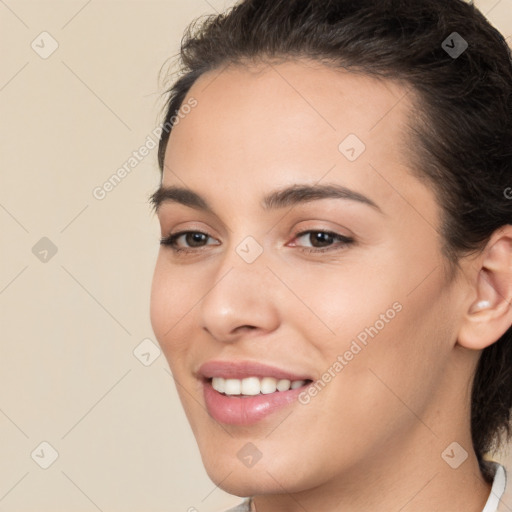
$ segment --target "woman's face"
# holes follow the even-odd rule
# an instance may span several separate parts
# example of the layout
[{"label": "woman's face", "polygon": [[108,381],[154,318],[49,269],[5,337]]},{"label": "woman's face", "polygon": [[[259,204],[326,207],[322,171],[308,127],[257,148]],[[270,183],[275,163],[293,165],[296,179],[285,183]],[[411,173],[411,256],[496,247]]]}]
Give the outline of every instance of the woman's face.
[{"label": "woman's face", "polygon": [[[188,194],[167,193],[157,209],[163,237],[189,230],[173,240],[180,253],[163,244],[158,255],[151,297],[151,319],[154,332],[167,358],[209,476],[229,492],[243,496],[266,492],[300,491],[332,482],[341,474],[356,479],[358,473],[429,451],[437,458],[452,439],[440,436],[452,423],[439,413],[448,406],[454,422],[465,414],[455,373],[462,367],[454,364],[458,314],[463,299],[456,280],[448,283],[438,232],[441,213],[431,188],[414,177],[405,156],[407,113],[411,107],[410,92],[398,85],[302,62],[262,65],[253,69],[233,67],[204,74],[193,86],[184,102],[195,106],[184,111],[168,142],[162,186],[190,190]],[[292,187],[307,187],[300,193],[282,192]],[[286,377],[298,387],[288,391]]]}]

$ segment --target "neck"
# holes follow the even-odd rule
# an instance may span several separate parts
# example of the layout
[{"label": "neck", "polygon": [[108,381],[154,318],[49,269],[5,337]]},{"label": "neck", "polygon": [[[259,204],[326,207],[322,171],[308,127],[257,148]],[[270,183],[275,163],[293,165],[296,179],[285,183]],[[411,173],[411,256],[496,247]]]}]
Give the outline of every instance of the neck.
[{"label": "neck", "polygon": [[[318,510],[325,512],[360,512],[383,511],[412,512],[482,512],[490,494],[491,484],[486,481],[481,473],[476,455],[473,449],[470,422],[470,397],[465,387],[460,384],[460,374],[469,374],[476,364],[476,355],[468,351],[457,351],[450,365],[451,371],[445,372],[435,395],[431,397],[429,404],[417,414],[410,410],[411,422],[402,423],[402,429],[385,438],[369,453],[353,464],[346,464],[328,480],[316,486],[294,493],[284,491],[279,494],[255,496],[254,501],[257,512],[300,512]],[[460,401],[466,394],[466,404]]]},{"label": "neck", "polygon": [[[367,461],[358,468],[351,468],[337,478],[318,487],[292,494],[267,495],[257,496],[253,499],[256,512],[304,512],[304,510],[321,510],[325,512],[363,512],[388,510],[404,512],[482,512],[491,490],[491,484],[485,481],[480,471],[474,450],[468,451],[468,458],[455,470],[445,460],[455,465],[462,452],[457,447],[452,451],[446,449],[455,437],[437,437],[430,432],[426,435],[427,427],[421,426],[419,430],[423,430],[420,442],[415,435],[405,446],[402,438],[396,447],[390,444],[385,454],[379,458],[373,457],[371,463]],[[461,439],[460,446],[472,447],[469,434],[466,439]]]}]

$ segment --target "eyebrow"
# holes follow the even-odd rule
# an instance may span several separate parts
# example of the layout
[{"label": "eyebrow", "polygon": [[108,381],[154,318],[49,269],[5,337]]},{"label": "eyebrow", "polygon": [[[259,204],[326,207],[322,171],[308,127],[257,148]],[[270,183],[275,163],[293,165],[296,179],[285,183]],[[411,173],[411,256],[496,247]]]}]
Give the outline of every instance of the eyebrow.
[{"label": "eyebrow", "polygon": [[[304,184],[297,184],[271,192],[263,198],[261,204],[264,210],[273,210],[321,199],[343,199],[358,202],[369,206],[382,213],[381,209],[374,201],[362,194],[337,184],[316,184],[312,185]],[[209,213],[214,214],[213,209],[202,196],[190,189],[177,186],[161,186],[148,198],[156,213],[162,204],[168,202],[176,203]]]}]

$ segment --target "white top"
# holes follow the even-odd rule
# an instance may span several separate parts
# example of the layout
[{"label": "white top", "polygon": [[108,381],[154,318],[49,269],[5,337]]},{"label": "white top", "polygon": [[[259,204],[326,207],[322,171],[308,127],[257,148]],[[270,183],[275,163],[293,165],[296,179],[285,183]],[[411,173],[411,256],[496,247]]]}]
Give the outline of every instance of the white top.
[{"label": "white top", "polygon": [[505,468],[501,465],[497,464],[497,467],[491,491],[488,499],[484,508],[482,512],[497,512],[499,504],[501,499],[504,494],[507,482],[507,477]]},{"label": "white top", "polygon": [[[507,474],[505,469],[501,464],[495,463],[496,471],[489,497],[482,512],[500,512],[499,506],[501,499],[504,495],[507,484]],[[247,497],[244,501],[235,507],[228,510],[225,512],[251,512],[251,499]],[[512,510],[509,508],[512,503],[509,503],[505,510]]]}]

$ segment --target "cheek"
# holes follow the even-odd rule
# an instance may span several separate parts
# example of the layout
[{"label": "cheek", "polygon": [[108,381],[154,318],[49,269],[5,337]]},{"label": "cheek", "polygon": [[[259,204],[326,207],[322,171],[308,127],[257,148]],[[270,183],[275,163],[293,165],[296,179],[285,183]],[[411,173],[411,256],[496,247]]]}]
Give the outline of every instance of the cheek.
[{"label": "cheek", "polygon": [[184,350],[187,345],[184,341],[189,338],[183,331],[187,324],[187,316],[192,313],[193,305],[199,300],[200,294],[195,286],[191,275],[187,274],[186,280],[183,273],[167,263],[165,255],[161,252],[158,257],[153,276],[150,300],[150,320],[154,333],[166,356],[170,360],[172,356]]},{"label": "cheek", "polygon": [[[448,358],[452,336],[450,313],[450,295],[440,268],[426,279],[424,267],[416,265],[405,272],[406,264],[397,266],[395,258],[387,266],[384,257],[378,269],[366,263],[351,265],[350,272],[327,270],[320,268],[309,272],[299,281],[295,280],[294,291],[315,315],[311,317],[303,306],[296,303],[290,307],[288,317],[295,323],[295,327],[310,344],[309,358],[317,361],[316,367],[332,384],[326,384],[337,394],[335,408],[354,408],[355,416],[368,413],[368,404],[383,410],[385,403],[400,403],[397,396],[407,399],[421,406],[440,378],[444,363]],[[362,400],[354,400],[355,393]]]},{"label": "cheek", "polygon": [[[388,330],[388,325],[400,315],[393,306],[400,297],[400,291],[394,276],[381,270],[387,266],[384,257],[379,257],[381,268],[377,269],[375,265],[370,265],[364,260],[349,256],[339,264],[311,266],[302,270],[292,269],[281,270],[283,279],[295,293],[280,307],[284,321],[294,324],[302,339],[312,344],[318,353],[332,357],[350,349],[352,340],[358,337],[363,341],[369,337],[366,331],[376,324],[378,332]],[[384,321],[380,318],[384,314]]]},{"label": "cheek", "polygon": [[[404,432],[418,422],[412,411],[421,416],[429,406],[429,401],[439,391],[442,384],[453,336],[450,328],[449,298],[440,279],[435,277],[421,289],[421,293],[401,296],[393,293],[375,298],[364,306],[359,305],[353,316],[359,319],[354,324],[351,315],[344,315],[345,325],[339,328],[348,334],[339,336],[337,348],[331,343],[324,353],[329,366],[339,355],[343,355],[343,368],[336,377],[328,398],[332,408],[330,413],[332,421],[341,416],[345,418],[346,433],[357,431],[361,433],[361,440],[370,439],[375,436]],[[386,308],[393,304],[397,306],[392,315]],[[366,321],[360,324],[360,318],[365,317],[366,310]]]}]

